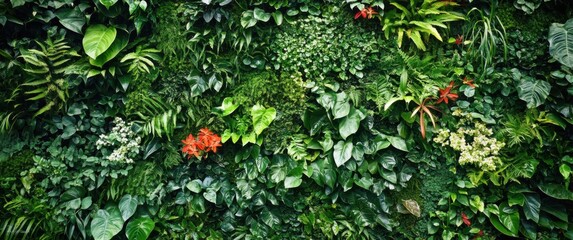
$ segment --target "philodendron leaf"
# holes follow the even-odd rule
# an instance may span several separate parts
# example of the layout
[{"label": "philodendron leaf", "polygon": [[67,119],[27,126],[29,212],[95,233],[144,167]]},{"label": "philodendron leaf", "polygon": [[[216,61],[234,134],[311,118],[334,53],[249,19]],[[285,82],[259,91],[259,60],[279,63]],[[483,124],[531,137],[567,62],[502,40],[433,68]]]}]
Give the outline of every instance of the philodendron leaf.
[{"label": "philodendron leaf", "polygon": [[565,24],[554,23],[550,26],[548,39],[549,41],[549,51],[552,57],[553,57],[562,64],[570,68],[573,68],[573,19],[569,19]]},{"label": "philodendron leaf", "polygon": [[517,87],[517,91],[520,99],[526,102],[528,108],[534,108],[539,106],[543,104],[549,95],[551,89],[551,85],[546,81],[524,78],[521,82]]},{"label": "philodendron leaf", "polygon": [[116,28],[111,26],[109,27],[99,24],[90,26],[87,30],[82,41],[83,48],[86,54],[93,59],[95,59],[102,54],[111,46],[115,39],[117,34]]},{"label": "philodendron leaf", "polygon": [[120,199],[119,205],[119,209],[121,212],[122,217],[124,221],[125,221],[131,217],[135,212],[137,208],[138,202],[137,198],[128,194],[124,196]]},{"label": "philodendron leaf", "polygon": [[333,155],[336,166],[339,167],[348,161],[351,157],[352,156],[353,144],[351,141],[339,141],[334,147]]},{"label": "philodendron leaf", "polygon": [[132,220],[127,224],[125,234],[126,232],[126,237],[130,240],[144,240],[148,238],[150,234],[153,230],[155,226],[155,222],[150,218],[146,217],[143,217]]},{"label": "philodendron leaf", "polygon": [[102,209],[98,210],[96,215],[91,222],[91,232],[95,240],[109,240],[120,232],[123,227],[124,221],[120,212],[117,207],[111,207],[104,210]]},{"label": "philodendron leaf", "polygon": [[525,216],[528,220],[532,220],[536,223],[538,223],[541,204],[540,198],[538,194],[525,194],[525,200],[524,204],[523,209]]},{"label": "philodendron leaf", "polygon": [[261,134],[263,130],[267,128],[270,124],[276,117],[276,112],[275,108],[269,107],[271,108],[265,108],[262,106],[257,104],[252,107],[251,111],[252,121],[254,128],[256,134],[259,135]]},{"label": "philodendron leaf", "polygon": [[421,212],[419,204],[414,200],[410,199],[406,199],[408,200],[402,200],[402,205],[413,215],[419,218],[420,216],[421,218]]},{"label": "philodendron leaf", "polygon": [[348,115],[350,111],[350,104],[349,104],[347,95],[343,92],[336,94],[336,100],[333,105],[332,114],[333,114],[333,118],[336,119],[344,117]]},{"label": "philodendron leaf", "polygon": [[70,30],[79,34],[83,33],[82,32],[82,27],[85,25],[86,21],[86,17],[81,11],[79,7],[76,7],[72,9],[68,8],[63,8],[57,11],[56,12],[55,14],[59,20],[60,23],[65,27]]},{"label": "philodendron leaf", "polygon": [[344,118],[342,120],[339,125],[339,132],[342,138],[346,140],[347,137],[357,132],[360,125],[361,120],[365,119],[365,115],[359,110],[352,107],[350,110],[348,115]]},{"label": "philodendron leaf", "polygon": [[233,103],[234,99],[230,97],[226,97],[223,101],[222,105],[220,107],[216,107],[215,109],[217,113],[218,113],[222,116],[227,116],[229,115],[236,110],[239,106],[238,104]]}]

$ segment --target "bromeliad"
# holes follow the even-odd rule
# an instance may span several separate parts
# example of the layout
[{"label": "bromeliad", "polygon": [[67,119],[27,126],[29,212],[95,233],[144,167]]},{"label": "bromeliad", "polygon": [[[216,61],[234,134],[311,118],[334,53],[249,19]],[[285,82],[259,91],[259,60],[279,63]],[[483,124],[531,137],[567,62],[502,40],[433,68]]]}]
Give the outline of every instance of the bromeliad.
[{"label": "bromeliad", "polygon": [[432,105],[428,105],[427,102],[433,98],[428,98],[424,99],[419,105],[412,113],[411,117],[412,117],[417,113],[419,113],[419,120],[421,135],[422,133],[422,138],[425,139],[426,130],[426,126],[424,118],[425,118],[425,114],[428,114],[431,120],[434,127],[435,128],[436,126],[433,114],[429,109],[433,109],[437,111],[441,111]]}]

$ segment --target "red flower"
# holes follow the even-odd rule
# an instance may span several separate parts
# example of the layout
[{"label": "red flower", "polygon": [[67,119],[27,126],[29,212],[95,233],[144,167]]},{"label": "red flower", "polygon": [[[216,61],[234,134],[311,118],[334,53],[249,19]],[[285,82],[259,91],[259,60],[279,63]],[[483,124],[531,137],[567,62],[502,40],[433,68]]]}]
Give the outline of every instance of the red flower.
[{"label": "red flower", "polygon": [[472,79],[467,79],[467,77],[464,77],[462,81],[463,81],[463,84],[465,84],[473,88],[477,87],[474,84],[474,80]]},{"label": "red flower", "polygon": [[458,37],[456,37],[455,42],[456,45],[460,45],[463,44],[464,40],[463,39],[463,35],[458,35]]},{"label": "red flower", "polygon": [[200,156],[200,151],[204,149],[204,147],[202,143],[196,140],[192,134],[189,134],[187,138],[181,141],[185,144],[182,149],[182,152],[188,155],[189,159],[193,154],[196,158]]},{"label": "red flower", "polygon": [[199,133],[198,136],[200,142],[206,147],[205,151],[207,152],[212,151],[216,153],[218,147],[222,146],[221,143],[221,138],[217,135],[212,132],[208,129],[206,128],[202,128]]},{"label": "red flower", "polygon": [[188,155],[189,159],[192,155],[198,158],[203,154],[211,151],[216,153],[217,147],[221,147],[221,138],[217,135],[212,132],[207,128],[202,128],[199,133],[197,139],[191,134],[184,140],[182,140],[183,145],[182,152]]},{"label": "red flower", "polygon": [[363,9],[359,12],[355,14],[354,19],[357,19],[361,17],[363,18],[367,18],[370,19],[374,17],[372,16],[378,14],[378,12],[374,11],[375,10],[371,7],[368,7]]},{"label": "red flower", "polygon": [[466,214],[462,212],[461,214],[463,223],[469,227],[471,224],[471,223],[468,218]]},{"label": "red flower", "polygon": [[446,103],[447,105],[449,100],[455,101],[458,97],[459,96],[455,93],[451,93],[451,89],[454,87],[454,83],[452,80],[449,85],[444,89],[440,89],[439,92],[440,92],[438,101],[435,103],[438,104],[442,102],[442,101]]}]

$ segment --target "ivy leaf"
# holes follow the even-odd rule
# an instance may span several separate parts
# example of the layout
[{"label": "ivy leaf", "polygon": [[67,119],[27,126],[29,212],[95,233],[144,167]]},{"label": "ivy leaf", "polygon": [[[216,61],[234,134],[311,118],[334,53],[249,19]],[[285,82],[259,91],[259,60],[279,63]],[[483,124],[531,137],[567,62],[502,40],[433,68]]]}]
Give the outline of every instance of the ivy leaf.
[{"label": "ivy leaf", "polygon": [[137,208],[138,202],[137,198],[127,194],[122,197],[119,203],[119,209],[121,212],[122,217],[124,221],[125,221],[131,217],[135,212]]},{"label": "ivy leaf", "polygon": [[549,51],[552,56],[562,64],[570,68],[573,68],[573,19],[569,19],[565,24],[554,23],[550,26],[548,39],[549,41]]},{"label": "ivy leaf", "polygon": [[155,226],[155,223],[151,218],[147,217],[142,217],[133,220],[128,223],[126,227],[126,237],[130,240],[144,240],[148,238],[150,234],[153,230]]},{"label": "ivy leaf", "polygon": [[271,15],[270,13],[266,13],[263,9],[257,8],[255,8],[253,12],[254,19],[265,22],[269,21]]},{"label": "ivy leaf", "polygon": [[259,135],[261,134],[263,130],[267,128],[270,124],[276,117],[276,112],[275,108],[269,107],[271,108],[265,108],[258,104],[252,107],[251,111],[252,121],[254,128],[256,134]]},{"label": "ivy leaf", "polygon": [[334,147],[333,155],[336,166],[339,167],[345,163],[351,158],[352,154],[353,147],[353,143],[350,141],[345,142],[341,140]]},{"label": "ivy leaf", "polygon": [[216,204],[217,200],[217,195],[216,190],[212,188],[208,188],[203,194],[204,199],[212,203]]},{"label": "ivy leaf", "polygon": [[95,240],[109,240],[120,232],[123,227],[124,221],[120,212],[117,207],[110,207],[105,210],[101,209],[97,211],[96,215],[91,222],[91,232]]},{"label": "ivy leaf", "polygon": [[107,27],[100,24],[90,26],[87,30],[82,41],[83,48],[86,54],[93,59],[95,59],[102,54],[111,46],[115,39],[117,34],[117,31],[115,27]]},{"label": "ivy leaf", "polygon": [[551,90],[551,86],[547,81],[537,80],[529,78],[524,78],[518,86],[517,91],[520,99],[526,102],[528,108],[534,108],[539,106],[543,104],[548,96]]},{"label": "ivy leaf", "polygon": [[356,109],[352,107],[350,110],[348,115],[343,119],[342,120],[339,125],[339,132],[341,136],[345,141],[348,136],[349,136],[357,132],[361,121],[365,118],[365,116],[361,111]]}]

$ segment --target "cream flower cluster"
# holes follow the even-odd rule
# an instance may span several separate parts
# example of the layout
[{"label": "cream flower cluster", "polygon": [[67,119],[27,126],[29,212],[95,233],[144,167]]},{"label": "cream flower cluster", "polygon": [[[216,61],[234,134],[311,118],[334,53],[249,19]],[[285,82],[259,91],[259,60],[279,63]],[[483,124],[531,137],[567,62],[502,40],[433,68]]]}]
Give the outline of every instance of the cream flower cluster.
[{"label": "cream flower cluster", "polygon": [[[433,140],[443,146],[449,146],[453,149],[460,152],[460,156],[458,161],[461,165],[474,164],[484,171],[493,171],[501,164],[501,160],[499,157],[499,152],[506,144],[492,137],[493,133],[491,129],[487,128],[485,124],[475,121],[471,121],[471,116],[468,121],[467,117],[458,124],[459,128],[454,132],[452,132],[448,129],[442,129],[438,130],[438,134]],[[468,125],[469,121],[473,123],[473,128],[459,126],[462,125]]]},{"label": "cream flower cluster", "polygon": [[120,117],[116,117],[114,121],[115,126],[112,128],[111,132],[106,135],[105,134],[99,135],[100,139],[96,143],[97,148],[98,150],[104,147],[115,147],[112,153],[108,156],[105,158],[113,162],[118,162],[123,161],[127,163],[132,163],[134,162],[133,158],[139,153],[140,149],[141,137],[137,136],[136,133],[131,130],[132,124],[126,124]]}]

